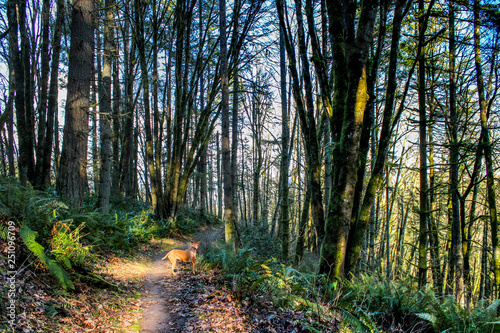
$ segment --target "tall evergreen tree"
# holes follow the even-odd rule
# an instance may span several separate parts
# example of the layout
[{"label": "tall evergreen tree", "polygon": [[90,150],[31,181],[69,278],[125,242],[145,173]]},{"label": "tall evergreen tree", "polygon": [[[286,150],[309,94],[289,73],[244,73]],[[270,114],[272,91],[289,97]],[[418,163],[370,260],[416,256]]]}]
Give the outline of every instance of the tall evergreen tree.
[{"label": "tall evergreen tree", "polygon": [[67,96],[63,142],[59,172],[56,187],[58,192],[76,206],[82,206],[84,194],[87,189],[87,157],[88,135],[88,112],[90,100],[90,89],[92,77],[94,38],[94,27],[93,16],[94,4],[92,0],[77,0],[73,2],[71,26],[68,81]]}]

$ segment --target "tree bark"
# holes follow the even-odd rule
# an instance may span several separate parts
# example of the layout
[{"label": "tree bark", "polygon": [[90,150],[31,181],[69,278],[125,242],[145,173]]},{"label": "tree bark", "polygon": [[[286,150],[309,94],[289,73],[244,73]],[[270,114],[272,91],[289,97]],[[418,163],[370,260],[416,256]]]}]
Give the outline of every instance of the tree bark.
[{"label": "tree bark", "polygon": [[100,137],[101,148],[100,150],[101,166],[99,175],[100,179],[99,186],[99,207],[102,213],[107,214],[109,210],[111,191],[111,172],[112,168],[111,151],[111,118],[112,114],[111,87],[113,56],[114,47],[113,43],[114,37],[114,32],[113,28],[114,20],[114,6],[115,4],[113,0],[105,0],[104,36],[103,68],[102,71],[102,82],[100,82],[100,102],[99,107]]},{"label": "tree bark", "polygon": [[[49,21],[50,15],[49,11],[50,7],[50,0],[43,0],[41,17],[42,33],[40,75],[39,94],[40,98],[38,106],[38,120],[39,118],[36,152],[35,178],[34,176],[35,183],[34,186],[39,189],[46,189],[50,184],[50,159],[52,147],[46,148],[45,147],[49,142],[52,143],[53,140],[47,141],[48,129],[48,116],[47,111],[48,89],[48,84],[50,67],[49,44]],[[49,152],[48,156],[44,153]]]},{"label": "tree bark", "polygon": [[87,188],[87,162],[88,114],[91,78],[93,63],[94,29],[92,14],[94,8],[92,0],[76,0],[73,4],[71,28],[71,42],[69,58],[69,64],[67,97],[63,143],[59,173],[56,187],[61,196],[77,206],[82,206],[84,194]]},{"label": "tree bark", "polygon": [[[419,216],[418,265],[418,284],[420,288],[427,284],[427,238],[429,214],[429,209],[428,205],[429,201],[428,196],[429,186],[428,181],[427,144],[427,125],[426,92],[425,43],[419,43],[417,60],[418,64],[418,79],[417,88],[418,92],[419,128],[419,159],[420,167],[419,171],[420,179],[419,197],[420,201],[419,206]],[[419,8],[420,12],[419,23],[419,40],[423,41],[426,30],[424,24],[424,0],[419,0]]]},{"label": "tree bark", "polygon": [[16,111],[17,128],[19,147],[19,158],[18,163],[20,183],[26,183],[34,174],[32,167],[33,167],[30,156],[33,152],[33,147],[30,143],[30,139],[28,112],[26,105],[32,102],[26,99],[25,86],[25,70],[29,70],[29,68],[25,68],[22,53],[18,46],[19,40],[18,31],[20,26],[25,24],[25,1],[8,0],[7,5],[7,15],[9,27],[8,33],[9,39],[9,54],[11,70],[13,71],[12,77],[14,80],[15,98],[14,102]]},{"label": "tree bark", "polygon": [[331,130],[333,134],[337,129],[336,119],[342,114],[342,128],[336,156],[336,182],[334,191],[328,204],[327,218],[325,226],[325,238],[321,248],[319,264],[319,272],[327,274],[331,278],[339,278],[345,275],[344,266],[345,262],[349,231],[353,208],[354,191],[357,180],[357,163],[359,156],[359,146],[365,110],[369,99],[367,92],[367,70],[366,66],[369,48],[373,38],[373,31],[376,9],[376,1],[365,1],[360,9],[357,37],[354,37],[354,14],[337,10],[343,5],[338,1],[332,1],[327,3],[330,26],[330,33],[334,40],[334,60],[336,64],[335,78],[336,86],[333,104],[333,111],[330,117]]},{"label": "tree bark", "polygon": [[[136,148],[134,132],[134,108],[133,93],[134,79],[136,44],[135,40],[132,40],[132,45],[130,48],[128,36],[130,32],[128,20],[125,20],[123,35],[124,51],[124,104],[125,108],[124,115],[124,123],[123,140],[120,164],[121,175],[120,179],[121,189],[121,193],[127,198],[135,198],[136,194],[134,190],[136,181],[136,171],[135,156],[137,152]],[[125,16],[129,17],[130,13],[129,4],[125,4]]]},{"label": "tree bark", "polygon": [[[286,58],[284,40],[284,31],[280,28],[280,85],[282,124],[281,151],[280,172],[281,213],[281,223],[282,237],[281,241],[282,253],[282,257],[285,262],[288,258],[290,237],[289,195],[289,168],[290,162],[289,145],[290,137],[288,107],[287,99],[286,82],[287,73],[286,68]],[[302,237],[302,241],[300,247],[303,251],[303,234],[305,231],[305,227],[301,234],[300,229],[299,231],[298,238]],[[296,258],[296,265],[300,261],[301,255],[299,254]],[[297,249],[299,246],[297,243]]]},{"label": "tree bark", "polygon": [[230,120],[229,117],[229,80],[228,61],[227,48],[226,25],[226,0],[219,0],[220,12],[220,69],[222,101],[221,100],[222,142],[222,166],[224,190],[224,209],[225,237],[226,245],[235,250],[235,218],[233,210],[234,194],[232,186],[231,160],[231,153],[229,131]]},{"label": "tree bark", "polygon": [[24,71],[24,114],[24,128],[18,128],[19,136],[23,136],[23,140],[20,139],[19,151],[20,157],[20,162],[24,161],[23,165],[26,169],[27,175],[27,180],[32,184],[36,184],[35,169],[35,123],[33,106],[34,96],[34,80],[35,67],[32,68],[33,60],[31,59],[32,55],[30,39],[29,33],[27,28],[29,24],[26,17],[26,9],[27,1],[21,0],[18,4],[19,27],[21,47],[21,60]]}]

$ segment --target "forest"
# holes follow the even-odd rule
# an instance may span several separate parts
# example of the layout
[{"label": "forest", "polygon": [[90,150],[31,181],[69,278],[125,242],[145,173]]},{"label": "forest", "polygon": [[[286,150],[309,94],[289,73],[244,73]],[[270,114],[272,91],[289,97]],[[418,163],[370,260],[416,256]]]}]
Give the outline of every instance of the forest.
[{"label": "forest", "polygon": [[[74,332],[220,332],[500,332],[500,238],[498,202],[500,167],[500,7],[495,0],[133,0],[6,0],[0,8],[0,214],[1,330],[27,332],[63,331]],[[155,256],[195,240],[201,241],[198,268],[173,277],[166,270],[160,281],[150,272],[164,264]],[[180,306],[167,305],[158,311],[175,323],[170,329],[148,326],[144,296],[150,292],[155,283]],[[186,319],[182,311],[202,303],[199,312],[216,302],[230,314],[216,320],[205,313]],[[136,316],[111,324],[116,307]],[[241,319],[247,310],[258,319],[222,324],[228,317]]]}]

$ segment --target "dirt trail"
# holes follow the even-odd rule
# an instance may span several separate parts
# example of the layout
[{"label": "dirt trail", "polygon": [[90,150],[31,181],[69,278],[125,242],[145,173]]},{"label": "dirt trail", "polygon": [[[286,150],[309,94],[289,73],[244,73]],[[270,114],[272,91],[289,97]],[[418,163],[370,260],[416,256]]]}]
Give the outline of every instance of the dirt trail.
[{"label": "dirt trail", "polygon": [[[178,275],[174,277],[171,273],[171,264],[166,260],[161,260],[167,252],[162,252],[154,257],[153,266],[146,274],[145,278],[144,287],[145,296],[143,302],[148,306],[143,313],[143,318],[140,323],[141,328],[141,332],[185,332],[185,325],[190,316],[190,311],[187,307],[189,303],[186,298],[194,296],[185,291],[189,289],[191,290],[196,286],[190,286],[186,288],[189,283],[191,273],[184,270],[186,268],[182,263],[177,265]],[[222,229],[207,229],[197,234],[192,240],[201,242],[199,249],[199,253],[203,253],[209,243],[217,241],[222,235]],[[179,241],[174,248],[184,249],[189,248],[190,240]]]}]

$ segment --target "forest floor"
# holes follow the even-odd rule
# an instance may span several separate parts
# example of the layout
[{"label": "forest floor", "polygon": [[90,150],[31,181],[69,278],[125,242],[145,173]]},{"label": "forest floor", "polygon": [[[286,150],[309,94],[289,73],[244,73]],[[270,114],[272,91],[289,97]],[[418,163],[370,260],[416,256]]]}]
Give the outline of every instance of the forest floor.
[{"label": "forest floor", "polygon": [[[19,295],[17,306],[17,332],[201,332],[308,332],[320,318],[308,318],[302,311],[283,310],[278,308],[264,295],[247,300],[237,300],[232,292],[221,284],[220,272],[213,270],[197,270],[194,274],[187,265],[177,264],[178,272],[177,276],[172,276],[170,262],[160,260],[172,248],[188,248],[191,241],[201,241],[198,253],[203,253],[211,242],[215,242],[224,235],[222,229],[207,229],[200,232],[192,238],[152,240],[132,254],[116,256],[111,255],[101,260],[99,274],[115,284],[118,288],[95,288],[83,283],[76,283],[75,291],[65,292],[51,287],[47,275],[34,273],[28,268],[18,275]],[[323,323],[332,328],[320,332],[337,332],[337,322]]]},{"label": "forest floor", "polygon": [[[162,252],[155,256],[152,268],[146,273],[144,287],[146,296],[143,300],[145,309],[140,324],[141,332],[271,332],[299,332],[306,331],[304,325],[306,319],[302,313],[293,311],[287,312],[275,308],[271,302],[263,297],[258,302],[239,302],[232,296],[230,292],[221,287],[218,282],[217,271],[203,271],[193,274],[189,271],[180,269],[177,276],[171,276],[170,262],[160,261],[166,252]],[[201,242],[199,252],[203,254],[203,249],[223,236],[222,229],[202,231],[193,240]],[[189,248],[189,242],[182,242],[181,248]]]}]

